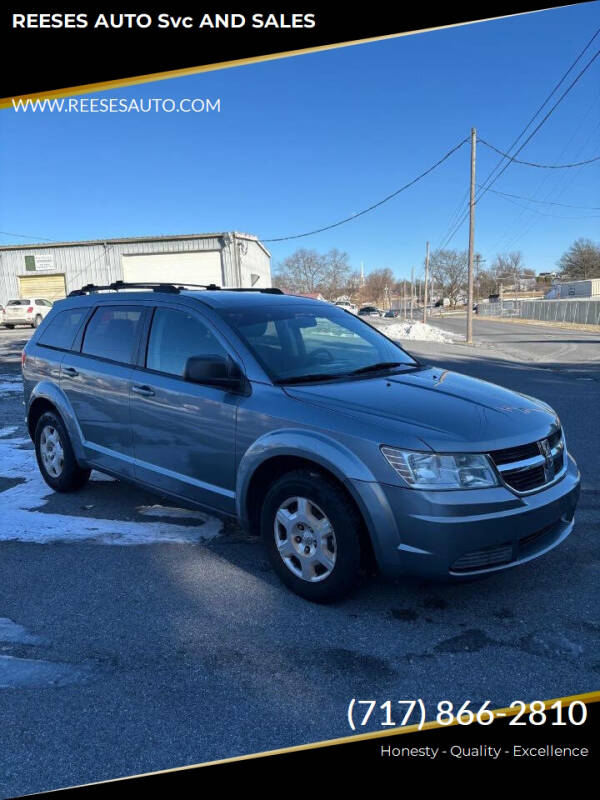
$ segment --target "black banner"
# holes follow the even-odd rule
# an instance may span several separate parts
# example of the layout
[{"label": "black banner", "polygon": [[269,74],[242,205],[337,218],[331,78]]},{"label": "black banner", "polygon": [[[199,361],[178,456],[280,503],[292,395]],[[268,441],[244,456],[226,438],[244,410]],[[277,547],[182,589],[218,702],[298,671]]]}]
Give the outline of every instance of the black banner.
[{"label": "black banner", "polygon": [[[437,783],[446,776],[456,776],[463,783],[480,775],[482,767],[489,778],[508,778],[518,773],[534,777],[558,769],[563,776],[571,775],[580,778],[591,774],[598,756],[597,740],[600,717],[599,693],[591,693],[555,701],[538,702],[516,709],[495,710],[493,722],[485,711],[473,719],[462,715],[462,722],[415,730],[413,726],[402,731],[375,733],[285,750],[149,774],[119,780],[60,790],[60,796],[130,796],[134,793],[164,791],[181,793],[206,789],[217,784],[223,789],[242,780],[261,781],[251,785],[260,786],[279,777],[296,783],[294,776],[313,776],[317,785],[320,777],[337,782],[340,788],[361,777],[375,784],[379,780],[387,780],[386,787],[394,786],[393,781],[409,777],[423,781],[434,776]],[[46,792],[35,796],[52,797],[59,792]]]},{"label": "black banner", "polygon": [[120,81],[134,77],[194,68],[211,64],[264,57],[269,55],[458,24],[571,4],[567,3],[505,2],[487,3],[478,7],[457,3],[437,5],[434,10],[426,5],[375,3],[345,11],[338,6],[285,4],[278,6],[260,4],[199,10],[197,5],[184,2],[154,7],[140,4],[120,8],[112,4],[83,8],[74,4],[51,6],[42,11],[39,5],[13,4],[2,11],[3,98],[45,94],[79,86]]}]

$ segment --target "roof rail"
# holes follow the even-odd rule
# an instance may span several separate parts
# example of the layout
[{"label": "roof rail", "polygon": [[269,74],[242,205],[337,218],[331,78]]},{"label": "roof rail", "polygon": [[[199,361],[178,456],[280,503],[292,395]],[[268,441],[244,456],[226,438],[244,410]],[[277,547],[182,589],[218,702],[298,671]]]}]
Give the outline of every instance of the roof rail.
[{"label": "roof rail", "polygon": [[[80,296],[97,292],[106,291],[119,291],[125,289],[150,289],[155,292],[164,293],[177,293],[190,289],[201,289],[210,291],[221,290],[223,288],[215,284],[181,284],[146,282],[133,283],[119,280],[107,285],[102,285],[88,284],[77,290],[73,290],[67,295],[70,297]],[[256,292],[274,294],[284,294],[281,290],[277,288],[268,287],[262,288],[249,288],[225,287],[224,291],[249,292]]]}]

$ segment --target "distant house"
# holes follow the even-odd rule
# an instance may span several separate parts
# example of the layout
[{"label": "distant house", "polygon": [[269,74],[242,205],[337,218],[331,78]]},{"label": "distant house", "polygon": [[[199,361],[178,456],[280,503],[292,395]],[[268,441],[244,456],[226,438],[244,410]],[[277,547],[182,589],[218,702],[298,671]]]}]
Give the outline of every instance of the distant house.
[{"label": "distant house", "polygon": [[328,302],[324,296],[320,293],[311,293],[289,292],[285,292],[287,293],[302,297],[306,297],[306,298]]}]

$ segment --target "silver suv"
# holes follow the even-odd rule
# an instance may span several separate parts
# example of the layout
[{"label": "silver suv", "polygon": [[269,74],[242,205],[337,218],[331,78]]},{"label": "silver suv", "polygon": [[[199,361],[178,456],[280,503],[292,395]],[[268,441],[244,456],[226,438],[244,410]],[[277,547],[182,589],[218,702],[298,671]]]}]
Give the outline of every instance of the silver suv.
[{"label": "silver suv", "polygon": [[335,306],[270,290],[187,289],[163,284],[138,291],[113,291],[131,287],[120,283],[105,287],[88,286],[57,303],[22,353],[26,418],[43,478],[56,491],[75,491],[87,481],[92,468],[239,520],[249,531],[262,535],[276,573],[289,588],[312,601],[325,602],[342,596],[352,589],[362,568],[375,565],[387,576],[412,574],[455,580],[496,572],[528,561],[551,550],[571,533],[580,480],[556,412],[539,400],[438,367],[423,365],[369,324]]},{"label": "silver suv", "polygon": [[41,298],[35,299],[16,299],[8,301],[5,308],[2,323],[7,328],[13,328],[17,325],[29,325],[35,328],[39,326],[51,309],[53,304],[51,301]]}]

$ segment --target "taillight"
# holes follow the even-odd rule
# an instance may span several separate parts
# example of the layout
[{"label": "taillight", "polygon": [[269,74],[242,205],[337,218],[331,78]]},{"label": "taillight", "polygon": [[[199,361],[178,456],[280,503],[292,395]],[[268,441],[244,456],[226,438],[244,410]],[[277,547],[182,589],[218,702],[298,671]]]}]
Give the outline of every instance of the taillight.
[{"label": "taillight", "polygon": [[26,354],[25,350],[23,350],[21,356],[21,362],[22,370],[25,365],[26,359]]},{"label": "taillight", "polygon": [[31,306],[27,308],[27,313],[33,313],[33,307]]}]

